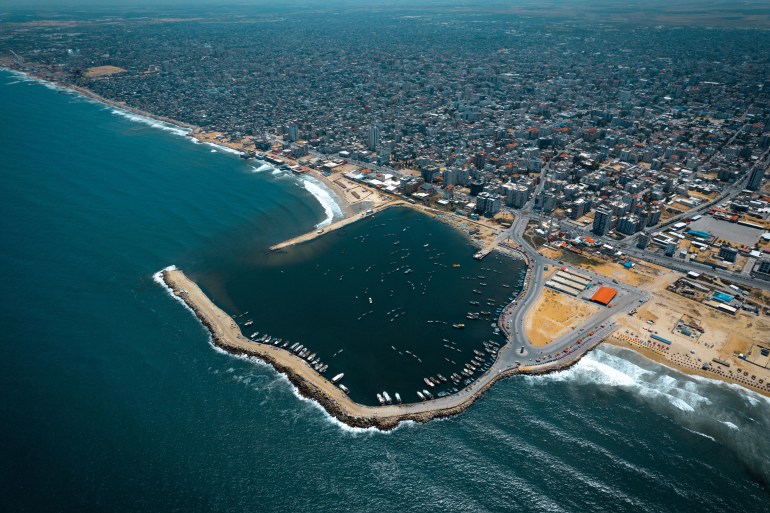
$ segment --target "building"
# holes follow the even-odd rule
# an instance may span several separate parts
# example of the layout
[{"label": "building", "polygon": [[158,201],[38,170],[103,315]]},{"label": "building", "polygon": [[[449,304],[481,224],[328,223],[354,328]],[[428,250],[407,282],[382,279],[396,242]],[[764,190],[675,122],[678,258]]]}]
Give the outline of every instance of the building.
[{"label": "building", "polygon": [[584,198],[579,198],[573,202],[571,213],[571,218],[576,220],[583,216],[589,209],[589,205]]},{"label": "building", "polygon": [[506,194],[506,205],[519,209],[524,207],[529,198],[529,188],[520,184],[506,184],[504,187]]},{"label": "building", "polygon": [[766,274],[770,275],[770,259],[764,259],[759,261],[755,268],[755,272]]},{"label": "building", "polygon": [[609,287],[602,286],[597,290],[591,298],[591,301],[596,302],[602,304],[606,306],[610,303],[617,294],[617,290]]},{"label": "building", "polygon": [[735,263],[738,251],[736,249],[726,245],[722,245],[719,250],[719,258],[723,260],[731,263]]},{"label": "building", "polygon": [[486,215],[493,215],[499,212],[502,205],[502,202],[499,196],[486,192],[481,192],[477,197],[477,210]]},{"label": "building", "polygon": [[609,232],[612,215],[612,211],[606,207],[600,206],[595,211],[592,232],[598,236],[605,236]]},{"label": "building", "polygon": [[760,187],[765,173],[765,169],[760,165],[756,165],[749,175],[749,176],[746,188],[753,191],[757,191]]},{"label": "building", "polygon": [[647,233],[643,233],[638,237],[636,247],[639,249],[646,249],[648,246],[650,242],[650,237]]},{"label": "building", "polygon": [[370,151],[375,151],[379,145],[380,139],[380,130],[378,126],[372,125],[369,130],[368,137],[368,144],[367,146]]},{"label": "building", "polygon": [[299,130],[298,125],[294,124],[293,124],[289,126],[288,131],[288,140],[292,142],[298,140],[299,136],[298,137]]},{"label": "building", "polygon": [[640,221],[638,217],[634,215],[628,215],[622,217],[618,222],[617,230],[621,233],[628,235],[632,235],[638,231],[640,227]]}]

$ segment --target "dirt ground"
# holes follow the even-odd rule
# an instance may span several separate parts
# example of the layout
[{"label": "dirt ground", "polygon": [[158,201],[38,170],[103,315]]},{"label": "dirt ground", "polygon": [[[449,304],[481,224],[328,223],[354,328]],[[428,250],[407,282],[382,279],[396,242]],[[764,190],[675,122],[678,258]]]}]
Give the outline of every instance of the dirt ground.
[{"label": "dirt ground", "polygon": [[104,76],[114,74],[122,73],[126,73],[126,70],[122,68],[108,65],[109,66],[100,66],[88,68],[85,74],[86,76],[91,77]]},{"label": "dirt ground", "polygon": [[[671,344],[657,344],[643,353],[650,353],[690,372],[700,373],[703,364],[708,364],[709,368],[704,375],[756,387],[767,394],[767,385],[770,381],[770,370],[738,358],[738,354],[748,354],[753,344],[769,341],[770,317],[764,315],[760,316],[742,311],[733,316],[667,290],[667,286],[678,278],[675,272],[671,276],[665,275],[644,287],[654,292],[653,298],[638,308],[634,315],[619,315],[615,319],[621,327],[616,333],[624,342],[642,346],[654,341],[650,335],[654,334],[669,340]],[[679,320],[696,323],[704,330],[701,336],[694,335],[688,336],[675,329]],[[714,358],[726,362],[729,366],[714,362]]]},{"label": "dirt ground", "polygon": [[597,305],[545,288],[534,307],[528,314],[525,321],[525,332],[532,345],[541,346],[546,344],[566,333],[572,328],[577,328],[602,308]]}]

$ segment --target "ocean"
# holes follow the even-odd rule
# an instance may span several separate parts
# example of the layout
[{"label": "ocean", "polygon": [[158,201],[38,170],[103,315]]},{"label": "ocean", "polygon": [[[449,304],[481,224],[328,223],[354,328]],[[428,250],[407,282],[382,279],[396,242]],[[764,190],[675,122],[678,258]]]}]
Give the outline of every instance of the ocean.
[{"label": "ocean", "polygon": [[[348,376],[354,398],[369,402],[380,387],[412,395],[422,374],[442,372],[452,344],[464,355],[480,340],[495,337],[489,321],[467,321],[463,332],[426,321],[462,322],[477,288],[497,304],[510,293],[521,264],[506,258],[473,262],[465,239],[446,225],[404,209],[394,209],[286,253],[270,254],[268,246],[328,223],[341,213],[324,186],[247,162],[221,149],[191,142],[181,130],[120,111],[9,72],[0,72],[0,251],[1,295],[0,507],[2,511],[646,511],[766,511],[770,492],[770,400],[739,387],[683,375],[624,349],[603,345],[568,370],[544,376],[512,378],[501,382],[462,415],[422,425],[409,422],[389,433],[343,427],[313,402],[299,397],[287,380],[260,362],[233,357],[215,349],[202,325],[152,278],[160,269],[173,264],[190,273],[225,311],[253,319],[255,330],[307,344]],[[423,362],[397,354],[409,347]]]}]

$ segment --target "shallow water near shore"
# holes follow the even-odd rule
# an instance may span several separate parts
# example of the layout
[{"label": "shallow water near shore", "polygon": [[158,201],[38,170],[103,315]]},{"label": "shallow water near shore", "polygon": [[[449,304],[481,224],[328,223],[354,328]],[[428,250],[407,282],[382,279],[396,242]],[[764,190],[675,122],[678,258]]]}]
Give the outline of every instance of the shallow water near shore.
[{"label": "shallow water near shore", "polygon": [[[255,172],[248,163],[172,133],[110,113],[112,109],[0,72],[0,136],[4,142],[0,196],[1,347],[0,508],[4,511],[304,511],[308,510],[397,511],[764,511],[768,500],[770,408],[766,399],[736,387],[681,375],[627,350],[602,345],[570,370],[546,376],[512,378],[501,382],[462,415],[424,425],[409,423],[390,433],[346,429],[308,400],[299,400],[289,382],[266,365],[216,352],[196,318],[152,280],[152,274],[172,263],[198,277],[214,300],[229,313],[253,307],[244,303],[253,287],[264,312],[274,303],[284,306],[294,297],[335,310],[323,290],[343,285],[314,280],[315,264],[352,259],[354,238],[373,227],[362,224],[287,254],[269,255],[267,246],[312,229],[325,218],[325,211],[295,178]],[[303,336],[303,316],[276,309],[254,318],[256,329],[294,340]],[[466,256],[457,272],[470,275],[472,249],[451,229],[443,243]],[[415,218],[413,212],[392,210],[393,222],[427,227],[434,237],[449,227]],[[271,290],[285,278],[306,282],[307,290]],[[398,286],[411,289],[416,271],[398,276]],[[466,291],[459,291],[458,313],[468,310]],[[239,285],[234,269],[253,273]],[[373,235],[355,251],[376,246]],[[391,298],[372,295],[374,307]],[[368,397],[364,381],[353,387]],[[347,296],[348,309],[361,305]],[[333,322],[349,322],[347,313]]]}]

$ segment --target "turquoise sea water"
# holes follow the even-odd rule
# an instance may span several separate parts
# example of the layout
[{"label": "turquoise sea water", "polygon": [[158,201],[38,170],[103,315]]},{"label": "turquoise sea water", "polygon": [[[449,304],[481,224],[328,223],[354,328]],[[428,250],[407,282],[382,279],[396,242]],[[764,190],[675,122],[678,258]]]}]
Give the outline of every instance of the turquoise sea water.
[{"label": "turquoise sea water", "polygon": [[[151,278],[154,273],[172,263],[186,270],[230,313],[251,309],[256,329],[292,339],[316,336],[318,347],[335,347],[333,335],[353,353],[360,334],[344,327],[368,307],[354,298],[373,262],[386,271],[396,255],[367,253],[364,248],[394,245],[357,238],[373,227],[363,225],[286,255],[267,255],[268,245],[309,230],[332,214],[294,177],[254,171],[248,163],[169,131],[115,114],[112,109],[0,71],[0,327],[2,331],[0,365],[0,511],[766,511],[770,478],[770,401],[738,388],[681,375],[625,350],[602,346],[568,371],[541,377],[519,377],[500,383],[463,415],[425,425],[408,424],[390,433],[353,431],[337,424],[313,403],[298,398],[287,381],[265,365],[216,352],[198,321]],[[382,333],[381,341],[415,328],[426,340],[433,336],[414,310],[422,308],[449,321],[468,310],[466,283],[449,274],[418,282],[416,272],[391,276],[401,295],[424,283],[426,293],[402,297],[414,304],[393,333]],[[402,210],[369,221],[399,223],[422,235],[413,246],[421,250],[428,233],[457,258],[471,250],[446,227]],[[343,369],[365,399],[381,382],[355,370],[353,359]],[[391,311],[389,289],[380,287],[371,304]],[[439,267],[415,252],[409,265]],[[511,270],[515,263],[491,261],[479,265]],[[463,262],[458,274],[479,275],[478,271]],[[336,283],[322,273],[337,262]],[[335,294],[346,304],[334,309]],[[394,357],[387,349],[374,358]],[[314,304],[324,312],[305,313]]]}]

